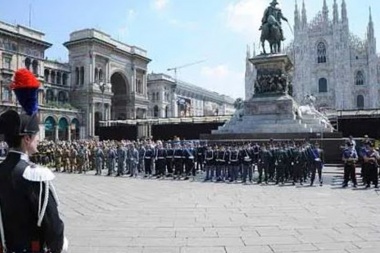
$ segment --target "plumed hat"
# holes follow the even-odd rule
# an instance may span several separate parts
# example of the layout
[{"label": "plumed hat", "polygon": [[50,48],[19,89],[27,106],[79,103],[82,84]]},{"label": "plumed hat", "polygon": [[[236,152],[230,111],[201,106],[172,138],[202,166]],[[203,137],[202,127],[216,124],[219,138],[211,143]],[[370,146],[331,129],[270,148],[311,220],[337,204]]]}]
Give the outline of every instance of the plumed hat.
[{"label": "plumed hat", "polygon": [[29,70],[25,69],[20,69],[15,72],[14,80],[10,87],[15,93],[18,101],[24,110],[26,112],[21,114],[14,110],[8,110],[0,116],[0,134],[4,134],[8,138],[15,136],[25,135],[30,134],[36,134],[39,130],[39,120],[37,115],[38,107],[38,89],[40,86],[40,82],[36,78]]}]

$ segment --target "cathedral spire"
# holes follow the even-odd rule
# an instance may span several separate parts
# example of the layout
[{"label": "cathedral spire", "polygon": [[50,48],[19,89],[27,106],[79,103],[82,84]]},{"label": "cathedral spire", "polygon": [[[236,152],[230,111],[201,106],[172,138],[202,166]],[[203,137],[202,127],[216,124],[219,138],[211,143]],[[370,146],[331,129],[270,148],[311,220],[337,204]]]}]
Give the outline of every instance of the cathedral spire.
[{"label": "cathedral spire", "polygon": [[367,34],[368,40],[374,39],[375,35],[374,37],[374,24],[372,19],[371,8],[370,6],[369,8],[369,22],[367,30]]},{"label": "cathedral spire", "polygon": [[338,23],[339,19],[338,9],[338,5],[336,0],[334,0],[333,9],[333,22],[334,24]]},{"label": "cathedral spire", "polygon": [[346,5],[345,0],[342,0],[341,11],[342,15],[341,13],[342,18],[342,22],[346,22],[348,21],[347,14],[347,9]]},{"label": "cathedral spire", "polygon": [[329,11],[327,5],[326,0],[324,0],[323,5],[323,11],[322,9],[323,17],[324,21],[328,21],[328,13]]},{"label": "cathedral spire", "polygon": [[251,58],[250,47],[251,46],[247,45],[246,58],[249,59]]},{"label": "cathedral spire", "polygon": [[302,13],[302,26],[305,28],[307,25],[307,20],[306,9],[304,0],[303,0]]},{"label": "cathedral spire", "polygon": [[295,31],[299,30],[300,24],[300,14],[298,8],[297,0],[295,0],[295,4],[294,19],[294,29]]}]

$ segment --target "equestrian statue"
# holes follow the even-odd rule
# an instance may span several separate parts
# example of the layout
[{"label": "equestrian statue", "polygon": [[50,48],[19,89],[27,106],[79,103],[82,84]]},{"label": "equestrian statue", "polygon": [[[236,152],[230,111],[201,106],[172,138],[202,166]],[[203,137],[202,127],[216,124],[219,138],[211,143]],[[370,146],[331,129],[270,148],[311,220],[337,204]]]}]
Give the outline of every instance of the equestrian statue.
[{"label": "equestrian statue", "polygon": [[259,30],[261,30],[261,38],[260,36],[261,45],[263,49],[263,53],[266,54],[265,45],[265,41],[269,41],[268,42],[270,46],[271,54],[280,53],[281,51],[281,42],[285,40],[281,23],[282,19],[287,22],[289,21],[283,15],[281,9],[276,7],[278,4],[277,0],[273,0],[270,4],[270,6],[266,8],[262,20],[262,24]]}]

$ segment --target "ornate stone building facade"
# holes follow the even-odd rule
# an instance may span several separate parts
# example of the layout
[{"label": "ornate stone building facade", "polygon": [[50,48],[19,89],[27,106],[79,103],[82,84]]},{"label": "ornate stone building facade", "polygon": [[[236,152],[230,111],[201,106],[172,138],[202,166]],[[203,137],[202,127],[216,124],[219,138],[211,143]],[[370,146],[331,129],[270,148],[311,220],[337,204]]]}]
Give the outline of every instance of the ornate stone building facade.
[{"label": "ornate stone building facade", "polygon": [[70,105],[69,101],[70,89],[70,67],[66,64],[50,61],[45,58],[45,50],[49,48],[51,44],[45,41],[43,33],[20,25],[15,26],[0,21],[0,112],[11,108],[21,110],[15,97],[9,87],[11,83],[14,72],[20,68],[26,68],[33,72],[42,84],[39,91],[38,96],[40,106],[39,115],[41,120],[40,129],[40,138],[57,139],[77,139],[81,137],[80,133],[84,128],[82,121],[82,113]]},{"label": "ornate stone building facade", "polygon": [[[296,3],[294,15],[294,40],[288,48],[288,53],[294,62],[293,83],[293,94],[298,102],[302,102],[306,95],[313,94],[316,98],[316,106],[320,108],[330,108],[339,110],[371,109],[380,107],[380,63],[376,48],[376,39],[374,31],[374,26],[370,10],[366,37],[361,39],[351,33],[349,27],[349,19],[347,15],[347,6],[344,0],[339,4],[334,0],[331,15],[329,8],[324,0],[322,9],[313,20],[307,21],[307,7],[303,1],[301,11]],[[249,89],[254,79],[252,77],[255,73],[251,66],[247,66],[246,85],[246,92],[248,96],[252,93]]]},{"label": "ornate stone building facade", "polygon": [[72,103],[75,106],[82,109],[84,113],[84,121],[86,125],[86,136],[92,137],[97,135],[95,130],[100,121],[146,118],[149,104],[147,88],[147,67],[150,60],[147,56],[146,50],[114,40],[109,35],[94,29],[84,29],[70,34],[70,41],[63,43],[69,49],[69,64],[71,68]]},{"label": "ornate stone building facade", "polygon": [[161,73],[157,74],[152,73],[148,75],[148,95],[151,101],[148,116],[154,118],[183,117],[225,115],[231,115],[235,111],[234,104],[234,100],[230,97],[216,93],[182,81],[173,79],[171,76]]},{"label": "ornate stone building facade", "polygon": [[[95,29],[87,29],[76,31],[70,34],[70,40],[64,43],[69,51],[69,63],[64,63],[48,60],[44,51],[53,45],[45,41],[43,33],[30,28],[18,25],[14,26],[0,21],[0,113],[10,108],[22,110],[9,87],[12,81],[13,75],[16,70],[24,67],[32,71],[42,84],[39,93],[40,135],[41,139],[66,140],[93,137],[97,135],[96,129],[102,121],[116,120],[158,118],[188,116],[195,116],[231,114],[234,109],[232,99],[184,82],[175,82],[170,76],[159,74],[150,74],[148,83],[148,64],[151,60],[147,56],[146,50],[114,40],[111,36]],[[150,126],[139,126],[139,135],[146,136]]]}]

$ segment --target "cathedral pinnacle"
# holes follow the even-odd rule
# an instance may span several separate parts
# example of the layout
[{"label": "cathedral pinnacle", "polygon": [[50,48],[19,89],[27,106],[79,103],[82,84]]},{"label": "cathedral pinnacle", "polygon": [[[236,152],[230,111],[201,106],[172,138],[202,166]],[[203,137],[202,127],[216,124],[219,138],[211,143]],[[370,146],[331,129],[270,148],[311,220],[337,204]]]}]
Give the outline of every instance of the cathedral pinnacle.
[{"label": "cathedral pinnacle", "polygon": [[342,0],[341,10],[342,16],[341,14],[342,18],[342,22],[346,22],[348,21],[347,16],[347,9],[346,5],[345,0]]},{"label": "cathedral pinnacle", "polygon": [[297,0],[295,0],[295,4],[294,19],[294,29],[295,31],[299,29],[300,25],[300,14],[298,8]]},{"label": "cathedral pinnacle", "polygon": [[334,0],[333,9],[333,22],[334,24],[338,23],[339,19],[338,8],[337,2],[338,1]]},{"label": "cathedral pinnacle", "polygon": [[374,37],[374,24],[372,19],[371,8],[370,6],[369,9],[369,20],[368,29],[367,33],[368,39],[373,39]]},{"label": "cathedral pinnacle", "polygon": [[328,13],[329,11],[327,5],[326,0],[324,0],[323,5],[323,11],[322,9],[323,17],[324,21],[328,21]]},{"label": "cathedral pinnacle", "polygon": [[304,0],[303,0],[302,13],[302,26],[305,27],[307,26],[307,20],[306,9]]}]

